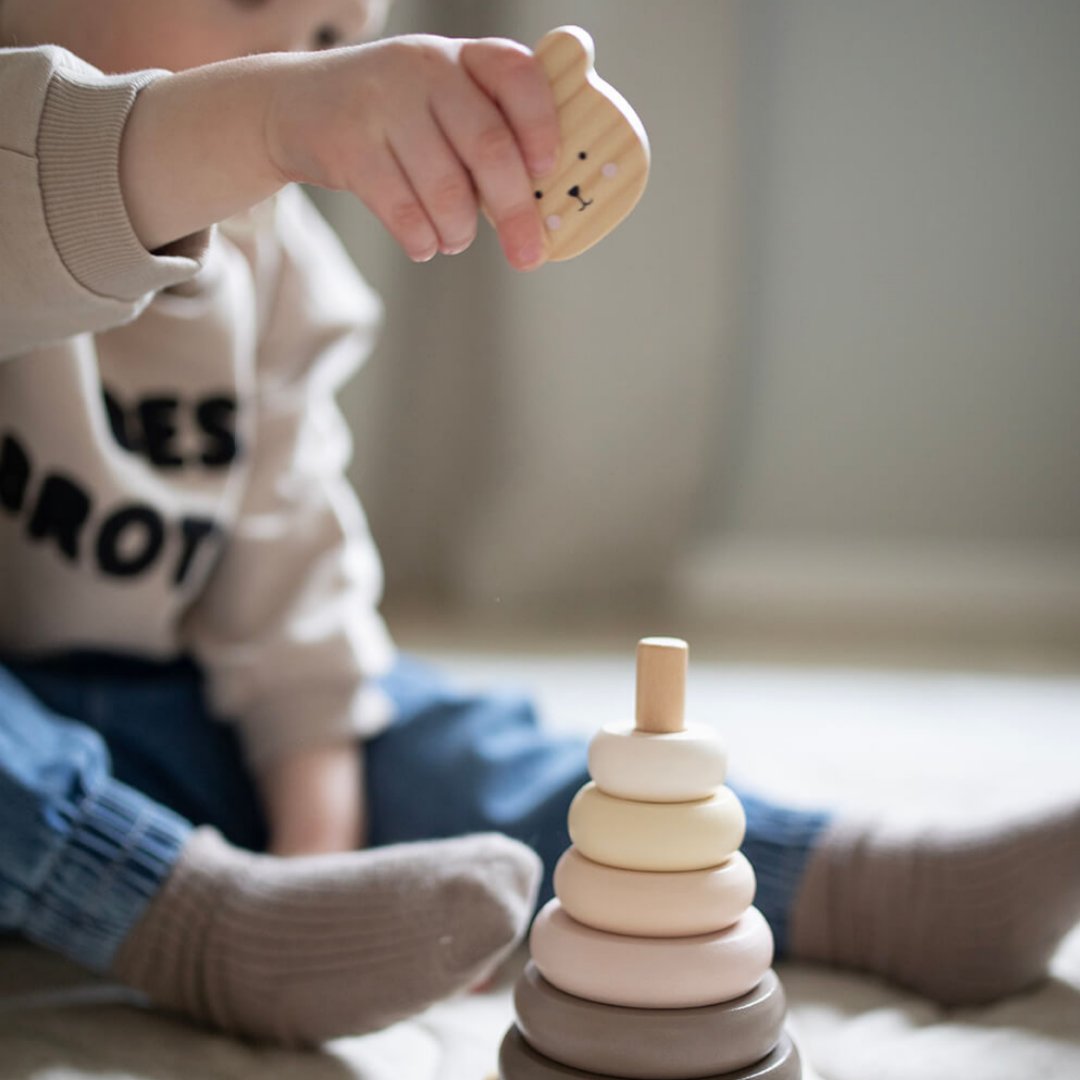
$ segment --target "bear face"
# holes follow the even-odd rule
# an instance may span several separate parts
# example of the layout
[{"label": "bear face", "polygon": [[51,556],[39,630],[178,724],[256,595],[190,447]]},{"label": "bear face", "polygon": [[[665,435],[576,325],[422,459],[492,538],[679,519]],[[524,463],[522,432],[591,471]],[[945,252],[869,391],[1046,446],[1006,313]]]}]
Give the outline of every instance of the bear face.
[{"label": "bear face", "polygon": [[578,27],[566,26],[547,33],[534,49],[546,72],[554,92],[561,130],[560,160],[554,172],[542,180],[535,192],[545,228],[548,261],[560,261],[574,257],[598,242],[629,214],[643,193],[647,181],[650,157],[648,139],[638,115],[618,92],[595,73],[594,48],[591,36]]}]

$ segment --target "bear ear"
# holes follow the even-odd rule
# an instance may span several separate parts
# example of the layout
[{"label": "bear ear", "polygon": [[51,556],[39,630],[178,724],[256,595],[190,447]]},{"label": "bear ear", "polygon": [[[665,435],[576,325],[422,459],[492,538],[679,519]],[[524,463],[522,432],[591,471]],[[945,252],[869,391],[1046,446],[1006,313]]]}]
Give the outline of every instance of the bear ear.
[{"label": "bear ear", "polygon": [[580,27],[569,25],[550,30],[537,44],[534,51],[540,60],[551,83],[556,87],[561,80],[567,80],[575,85],[585,79],[595,62],[595,47],[592,37]]}]

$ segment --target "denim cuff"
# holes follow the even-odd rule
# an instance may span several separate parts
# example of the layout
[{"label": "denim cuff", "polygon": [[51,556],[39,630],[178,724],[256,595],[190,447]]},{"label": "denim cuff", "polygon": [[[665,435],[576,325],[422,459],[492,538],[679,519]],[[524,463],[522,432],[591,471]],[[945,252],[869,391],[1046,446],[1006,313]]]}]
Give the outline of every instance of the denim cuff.
[{"label": "denim cuff", "polygon": [[28,915],[20,929],[25,938],[64,955],[84,967],[103,974],[109,969],[115,952],[172,869],[192,829],[190,823],[126,785],[110,780],[78,804],[76,817],[67,823],[67,840],[56,853],[41,886],[33,898]]},{"label": "denim cuff", "polygon": [[830,813],[790,809],[773,805],[763,799],[738,793],[747,815],[748,828],[741,850],[754,868],[757,884],[754,904],[766,918],[773,933],[776,957],[781,960],[789,955],[790,915],[804,875],[807,863],[823,831],[832,819]]}]

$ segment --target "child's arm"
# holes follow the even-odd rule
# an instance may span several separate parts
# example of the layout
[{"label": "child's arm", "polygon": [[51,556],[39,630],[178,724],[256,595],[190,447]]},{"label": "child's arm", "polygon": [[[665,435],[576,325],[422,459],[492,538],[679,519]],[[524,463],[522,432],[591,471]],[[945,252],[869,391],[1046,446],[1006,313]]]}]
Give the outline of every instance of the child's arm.
[{"label": "child's arm", "polygon": [[414,259],[463,248],[474,238],[479,203],[491,213],[511,262],[520,268],[542,261],[542,230],[528,173],[541,173],[554,156],[559,135],[550,88],[531,52],[511,42],[413,37],[320,54],[253,57],[174,75],[158,71],[108,77],[57,47],[0,50],[0,360],[79,333],[102,331],[134,318],[156,293],[196,274],[208,240],[205,227],[258,202],[293,178],[352,191],[370,206]]},{"label": "child's arm", "polygon": [[255,204],[292,180],[353,192],[370,207],[413,260],[425,260],[437,253],[460,251],[474,239],[480,202],[491,217],[511,265],[524,269],[543,261],[543,236],[530,178],[552,170],[558,149],[558,126],[551,89],[538,61],[522,45],[497,39],[462,41],[414,35],[320,54],[259,56],[217,64],[157,80],[140,94],[130,115],[120,151],[121,184],[136,233],[151,251]]},{"label": "child's arm", "polygon": [[252,242],[263,254],[264,319],[252,380],[237,430],[238,469],[244,480],[234,488],[235,515],[210,573],[181,623],[182,646],[199,661],[214,714],[235,722],[248,765],[258,781],[275,851],[292,853],[348,847],[364,836],[362,745],[389,722],[392,707],[377,680],[394,662],[394,647],[377,610],[383,582],[378,554],[346,473],[351,437],[333,396],[372,347],[382,312],[378,298],[362,281],[331,229],[295,186],[258,211],[278,241],[269,245],[265,229],[233,237],[236,243]]},{"label": "child's arm", "polygon": [[289,751],[264,764],[255,774],[269,829],[269,852],[283,856],[355,850],[366,846],[367,830],[362,748],[354,738]]}]

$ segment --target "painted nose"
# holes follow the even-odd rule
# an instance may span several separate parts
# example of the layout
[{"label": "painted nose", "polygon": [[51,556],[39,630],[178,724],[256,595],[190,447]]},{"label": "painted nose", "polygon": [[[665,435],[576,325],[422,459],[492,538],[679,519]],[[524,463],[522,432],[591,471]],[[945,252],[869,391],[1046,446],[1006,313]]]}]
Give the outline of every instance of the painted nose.
[{"label": "painted nose", "polygon": [[579,198],[580,196],[580,189],[579,185],[575,185],[566,192],[572,197]]}]

